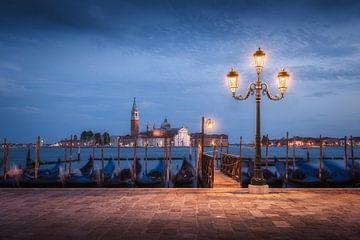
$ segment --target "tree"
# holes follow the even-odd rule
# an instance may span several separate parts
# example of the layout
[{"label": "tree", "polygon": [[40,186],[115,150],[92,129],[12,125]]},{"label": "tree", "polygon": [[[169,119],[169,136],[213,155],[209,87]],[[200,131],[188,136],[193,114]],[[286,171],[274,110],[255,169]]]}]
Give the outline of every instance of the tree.
[{"label": "tree", "polygon": [[103,143],[104,145],[108,145],[110,142],[110,134],[106,132],[104,132],[103,137]]},{"label": "tree", "polygon": [[101,133],[95,133],[94,138],[95,138],[95,142],[96,144],[100,144],[101,146],[102,142],[102,138]]},{"label": "tree", "polygon": [[88,141],[92,139],[94,135],[92,131],[84,131],[81,133],[80,140],[84,141]]}]

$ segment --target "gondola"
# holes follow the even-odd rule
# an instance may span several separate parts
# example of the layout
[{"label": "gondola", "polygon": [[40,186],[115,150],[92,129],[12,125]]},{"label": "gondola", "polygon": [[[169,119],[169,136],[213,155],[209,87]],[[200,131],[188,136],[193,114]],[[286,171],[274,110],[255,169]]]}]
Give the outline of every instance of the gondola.
[{"label": "gondola", "polygon": [[[132,170],[129,168],[125,168],[127,169],[122,169],[119,176],[116,176],[115,174],[110,178],[105,181],[103,185],[105,187],[134,187],[134,182],[132,178]],[[142,168],[140,163],[138,162],[140,161],[136,161],[136,175],[140,174]]]},{"label": "gondola", "polygon": [[266,182],[271,188],[282,187],[283,182],[281,177],[279,173],[278,172],[275,167],[271,166],[270,166],[266,168],[263,168],[263,175],[266,180]]},{"label": "gondola", "polygon": [[326,187],[349,187],[353,186],[355,182],[350,167],[346,168],[338,166],[333,162],[325,161],[324,164],[324,175],[325,183]]},{"label": "gondola", "polygon": [[18,166],[14,166],[13,168],[8,171],[5,175],[5,178],[4,176],[0,176],[0,187],[19,187],[20,185],[20,179],[23,173],[23,170],[19,168],[16,167]]},{"label": "gondola", "polygon": [[23,175],[22,175],[20,179],[20,183],[19,183],[21,187],[59,187],[63,186],[63,179],[61,175],[60,174],[60,165],[58,162],[55,166],[50,169],[42,169],[38,171],[37,177],[35,177],[35,171],[31,170],[32,171],[25,171]]},{"label": "gondola", "polygon": [[181,168],[180,169],[173,179],[173,182],[175,186],[189,186],[194,182],[195,178],[195,170],[193,166],[187,161],[185,157],[184,157]]},{"label": "gondola", "polygon": [[152,169],[148,174],[145,173],[137,175],[136,179],[135,181],[137,186],[144,187],[161,187],[164,183],[164,165],[163,160],[159,160],[159,162],[156,168]]},{"label": "gondola", "polygon": [[[72,175],[70,178],[66,179],[65,184],[68,187],[100,187],[102,186],[101,173],[101,169],[94,169],[94,168],[86,175]],[[110,159],[104,168],[104,182],[105,182],[112,178],[114,173],[115,166],[114,162]]]},{"label": "gondola", "polygon": [[[298,163],[296,167],[294,168],[292,167],[288,168],[288,179],[289,185],[293,186],[294,187],[304,187],[306,188],[321,187],[323,186],[323,182],[320,178],[316,177],[316,170],[311,168],[311,167],[306,165],[306,163]],[[284,180],[285,181],[286,170],[285,166],[285,162],[276,161],[275,165],[280,175]]]}]

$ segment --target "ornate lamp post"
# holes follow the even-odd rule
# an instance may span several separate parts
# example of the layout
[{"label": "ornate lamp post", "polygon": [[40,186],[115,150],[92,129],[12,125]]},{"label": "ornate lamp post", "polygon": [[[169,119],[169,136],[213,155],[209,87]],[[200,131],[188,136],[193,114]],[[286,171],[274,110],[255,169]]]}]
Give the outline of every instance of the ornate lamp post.
[{"label": "ornate lamp post", "polygon": [[254,175],[251,181],[251,185],[260,186],[266,185],[266,180],[264,179],[261,167],[261,159],[260,128],[260,110],[261,94],[265,95],[271,100],[279,100],[283,99],[285,91],[286,91],[288,86],[288,81],[290,76],[283,68],[277,75],[279,94],[275,96],[271,95],[269,91],[268,84],[261,81],[260,76],[263,66],[266,53],[259,48],[253,55],[255,63],[257,74],[257,80],[249,84],[246,94],[244,96],[238,95],[235,93],[239,85],[239,75],[233,67],[227,75],[229,87],[232,93],[233,98],[237,100],[245,100],[251,95],[255,93],[256,103],[256,125],[255,148],[255,166]]},{"label": "ornate lamp post", "polygon": [[213,124],[214,124],[212,120],[210,118],[206,119],[205,118],[203,115],[202,119],[201,138],[201,151],[203,155],[204,149],[204,144],[205,128],[205,124],[208,129],[212,129],[213,128]]}]

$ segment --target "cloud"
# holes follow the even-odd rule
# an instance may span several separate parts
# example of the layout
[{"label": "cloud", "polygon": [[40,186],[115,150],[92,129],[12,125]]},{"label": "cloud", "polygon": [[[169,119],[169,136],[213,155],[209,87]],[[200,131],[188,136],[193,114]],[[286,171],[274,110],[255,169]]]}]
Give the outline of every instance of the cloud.
[{"label": "cloud", "polygon": [[307,96],[312,97],[322,97],[331,95],[335,95],[336,93],[332,91],[318,91],[320,92],[315,92],[307,95]]}]

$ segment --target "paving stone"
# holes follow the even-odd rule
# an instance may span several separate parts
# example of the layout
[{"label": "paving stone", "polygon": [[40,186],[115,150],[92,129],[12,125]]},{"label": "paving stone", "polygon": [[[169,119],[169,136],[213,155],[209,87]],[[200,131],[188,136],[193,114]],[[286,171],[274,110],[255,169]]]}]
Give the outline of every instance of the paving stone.
[{"label": "paving stone", "polygon": [[360,213],[360,189],[271,189],[272,193],[265,195],[250,195],[246,193],[246,189],[232,188],[222,189],[215,189],[0,189],[0,215],[1,219],[0,230],[1,239],[155,239],[269,239],[359,239],[360,233],[359,225]]}]

